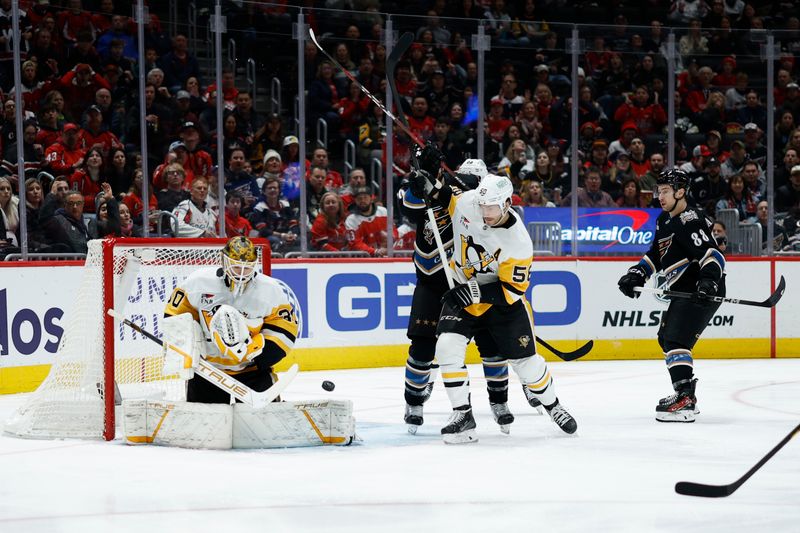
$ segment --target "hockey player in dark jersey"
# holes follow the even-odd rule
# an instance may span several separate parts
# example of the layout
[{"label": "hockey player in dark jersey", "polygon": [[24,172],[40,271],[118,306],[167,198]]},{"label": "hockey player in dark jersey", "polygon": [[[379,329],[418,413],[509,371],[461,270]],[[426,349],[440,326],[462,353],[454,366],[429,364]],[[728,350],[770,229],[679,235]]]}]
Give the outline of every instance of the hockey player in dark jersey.
[{"label": "hockey player in dark jersey", "polygon": [[701,210],[687,205],[689,178],[683,171],[676,169],[662,172],[657,181],[658,199],[664,212],[658,217],[653,245],[636,266],[631,267],[618,283],[621,292],[632,298],[640,296],[635,287],[642,287],[650,276],[659,273],[665,276],[668,287],[673,290],[696,293],[696,299],[673,299],[663,316],[658,333],[658,342],[662,349],[675,393],[659,401],[656,407],[656,420],[664,422],[693,422],[699,413],[695,391],[697,380],[694,376],[692,349],[720,304],[709,300],[709,296],[725,296],[725,260],[712,234],[712,223]]},{"label": "hockey player in dark jersey", "polygon": [[[436,332],[441,306],[441,298],[449,288],[434,236],[427,217],[427,207],[423,199],[424,193],[418,186],[418,180],[409,179],[401,198],[401,211],[411,221],[417,225],[414,258],[417,282],[413,297],[407,334],[411,342],[406,365],[404,394],[406,407],[404,419],[412,435],[423,422],[423,404],[430,396],[437,366],[433,363],[436,343]],[[489,335],[479,335],[474,338],[482,359],[489,397],[494,417],[503,432],[507,433],[514,418],[507,407],[508,367],[505,358],[497,357],[498,349]],[[458,169],[455,176],[442,172],[446,185],[460,189],[472,189],[487,172],[485,164],[478,159],[467,159]],[[433,212],[445,251],[449,260],[453,249],[452,225],[447,209],[434,204]],[[429,145],[417,154],[421,171],[435,176],[439,175],[442,155],[435,147]],[[529,398],[529,403],[541,412],[541,405],[537,398]]]}]

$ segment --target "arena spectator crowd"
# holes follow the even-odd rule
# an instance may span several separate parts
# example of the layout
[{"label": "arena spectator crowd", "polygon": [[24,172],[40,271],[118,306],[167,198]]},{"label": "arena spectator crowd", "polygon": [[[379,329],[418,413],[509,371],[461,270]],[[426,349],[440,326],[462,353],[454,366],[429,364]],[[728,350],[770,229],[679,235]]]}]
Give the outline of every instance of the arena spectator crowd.
[{"label": "arena spectator crowd", "polygon": [[[23,5],[21,31],[24,177],[18,176],[11,1],[0,0],[0,87],[3,104],[0,114],[0,220],[5,232],[0,255],[19,251],[21,215],[26,217],[28,251],[86,253],[88,239],[110,235],[195,237],[216,235],[223,219],[227,234],[266,238],[276,253],[299,252],[302,226],[308,230],[308,249],[329,252],[355,251],[375,257],[413,248],[415,230],[396,210],[390,240],[385,177],[373,174],[374,161],[394,170],[396,192],[410,166],[411,140],[396,129],[388,140],[385,115],[349,77],[383,100],[386,92],[385,14],[392,12],[395,30],[415,32],[415,42],[394,69],[396,85],[411,131],[439,148],[449,168],[478,155],[478,128],[484,132],[483,157],[491,171],[508,175],[516,186],[514,201],[520,207],[570,206],[574,195],[580,207],[652,207],[656,177],[671,157],[691,177],[690,199],[714,217],[719,209],[736,209],[740,219],[766,226],[769,203],[777,214],[774,249],[800,249],[800,64],[800,7],[796,3],[734,0],[648,0],[610,3],[561,0],[487,0],[394,2],[373,0],[332,0],[325,2],[224,3],[229,38],[237,43],[236,68],[224,68],[219,87],[190,40],[187,20],[164,25],[154,4],[145,28],[144,57],[140,58],[130,3],[117,0],[36,0]],[[277,110],[249,89],[243,66],[249,58],[257,62],[261,85],[279,78],[285,102],[294,102],[297,74],[296,42],[288,37],[299,8],[326,48],[351,75],[344,74],[307,41],[304,52],[308,145],[303,163],[291,103]],[[480,23],[490,38],[491,50],[485,54],[485,119],[478,117],[478,56],[471,43]],[[781,47],[775,65],[774,108],[766,108],[766,71],[760,48],[767,30]],[[577,80],[572,80],[567,42],[576,21],[582,36]],[[668,83],[675,83],[675,145],[667,146]],[[672,27],[677,49],[675,80],[667,80],[666,42]],[[774,197],[766,195],[767,137],[774,148]],[[578,190],[571,191],[570,160],[579,158]],[[221,90],[224,105],[221,134],[217,131],[216,93]],[[139,104],[139,61],[145,64],[144,106]],[[342,156],[348,140],[356,147],[355,164]],[[577,106],[579,135],[571,140],[572,109]],[[140,117],[146,122],[147,146],[141,146]],[[224,189],[218,189],[217,165],[224,166]],[[578,83],[578,102],[572,102],[572,83]],[[326,125],[324,138],[315,135],[320,121]],[[392,142],[393,161],[387,161],[387,143]],[[767,130],[770,113],[774,118],[774,131]],[[150,198],[142,198],[146,179]]]}]

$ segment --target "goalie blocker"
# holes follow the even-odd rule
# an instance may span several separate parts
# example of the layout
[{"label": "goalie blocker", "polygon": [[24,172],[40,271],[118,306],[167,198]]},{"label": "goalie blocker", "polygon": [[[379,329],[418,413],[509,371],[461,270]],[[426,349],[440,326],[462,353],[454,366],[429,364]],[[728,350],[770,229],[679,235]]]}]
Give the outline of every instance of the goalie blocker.
[{"label": "goalie blocker", "polygon": [[124,442],[133,445],[149,444],[202,449],[246,449],[300,447],[328,445],[350,445],[355,437],[355,420],[352,415],[352,403],[348,400],[328,400],[285,402],[272,403],[263,408],[255,408],[239,403],[233,405],[145,400],[125,400],[122,404]]}]

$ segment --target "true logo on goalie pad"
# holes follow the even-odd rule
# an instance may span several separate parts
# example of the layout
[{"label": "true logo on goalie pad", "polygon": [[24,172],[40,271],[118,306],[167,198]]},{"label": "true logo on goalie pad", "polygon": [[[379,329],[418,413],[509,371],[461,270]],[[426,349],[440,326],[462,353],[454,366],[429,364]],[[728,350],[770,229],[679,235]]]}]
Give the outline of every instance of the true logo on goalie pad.
[{"label": "true logo on goalie pad", "polygon": [[222,449],[239,448],[248,449],[315,446],[326,445],[349,445],[355,438],[355,420],[352,416],[352,403],[347,400],[327,400],[304,402],[289,402],[273,403],[261,408],[255,408],[242,404],[207,404],[145,400],[124,400],[123,405],[123,427],[126,443],[138,445],[147,444],[210,449]]}]

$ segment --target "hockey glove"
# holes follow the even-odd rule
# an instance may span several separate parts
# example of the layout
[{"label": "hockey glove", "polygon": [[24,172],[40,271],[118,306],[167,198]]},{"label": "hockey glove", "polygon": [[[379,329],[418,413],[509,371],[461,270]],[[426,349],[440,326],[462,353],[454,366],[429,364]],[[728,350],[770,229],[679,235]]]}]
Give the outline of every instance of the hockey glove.
[{"label": "hockey glove", "polygon": [[411,187],[412,193],[422,192],[423,194],[419,196],[421,198],[430,197],[432,193],[436,192],[443,186],[430,173],[424,170],[414,170],[409,175],[409,180],[412,184]]},{"label": "hockey glove", "polygon": [[481,296],[480,288],[477,281],[474,278],[469,280],[466,284],[460,284],[449,290],[442,296],[442,303],[456,309],[461,309],[470,305],[479,303]]},{"label": "hockey glove", "polygon": [[644,272],[638,267],[635,266],[630,268],[626,274],[622,276],[618,282],[619,290],[625,295],[631,298],[638,298],[641,293],[634,291],[634,288],[639,287],[643,287],[647,279]]},{"label": "hockey glove", "polygon": [[718,292],[718,288],[717,284],[712,279],[703,278],[697,281],[695,297],[699,301],[705,300],[709,297],[715,296]]},{"label": "hockey glove", "polygon": [[416,155],[420,170],[424,170],[433,176],[438,176],[441,165],[445,158],[441,151],[432,143],[428,142],[424,148],[415,147]]}]

